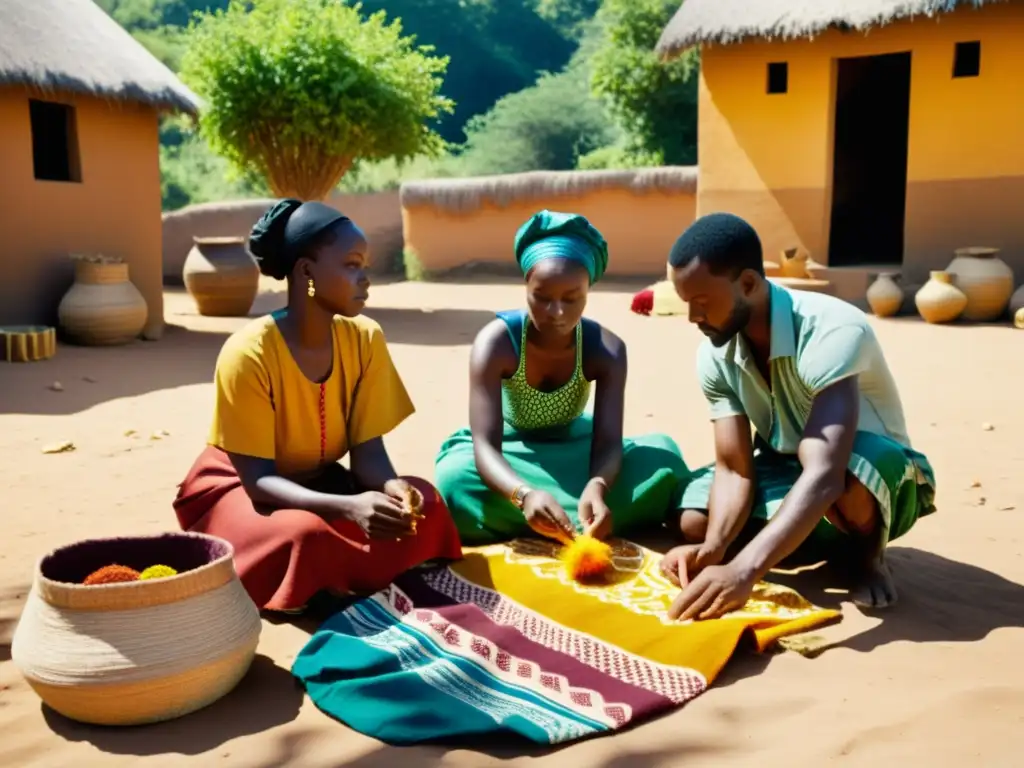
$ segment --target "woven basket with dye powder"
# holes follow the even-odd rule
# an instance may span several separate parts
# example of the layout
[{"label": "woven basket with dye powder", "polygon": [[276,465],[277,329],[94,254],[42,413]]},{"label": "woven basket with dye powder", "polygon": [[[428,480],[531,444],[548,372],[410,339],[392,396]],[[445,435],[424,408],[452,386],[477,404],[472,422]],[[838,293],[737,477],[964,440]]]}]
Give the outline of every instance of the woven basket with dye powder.
[{"label": "woven basket with dye powder", "polygon": [[[203,708],[233,690],[251,666],[261,630],[260,613],[243,588],[234,569],[232,545],[222,539],[197,533],[175,533],[156,536],[89,540],[54,550],[38,562],[33,585],[12,642],[12,659],[29,684],[49,707],[73,720],[104,725],[135,725],[172,719]],[[87,574],[112,562],[140,570],[157,563],[175,567],[179,574],[169,578],[91,586],[80,584]]]}]

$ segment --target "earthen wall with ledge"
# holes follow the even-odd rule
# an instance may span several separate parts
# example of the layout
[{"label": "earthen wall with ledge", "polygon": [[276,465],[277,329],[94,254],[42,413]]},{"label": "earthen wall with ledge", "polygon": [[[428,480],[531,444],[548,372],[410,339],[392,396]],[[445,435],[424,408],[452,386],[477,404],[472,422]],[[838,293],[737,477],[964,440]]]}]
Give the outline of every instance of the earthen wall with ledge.
[{"label": "earthen wall with ledge", "polygon": [[513,239],[518,228],[536,212],[545,209],[583,214],[601,231],[609,243],[610,257],[608,275],[663,278],[668,254],[673,242],[694,219],[696,209],[697,169],[693,167],[665,167],[630,170],[553,172],[546,171],[488,177],[407,182],[401,188],[402,220],[406,253],[416,258],[418,268],[430,275],[441,275],[466,268],[514,270]]}]

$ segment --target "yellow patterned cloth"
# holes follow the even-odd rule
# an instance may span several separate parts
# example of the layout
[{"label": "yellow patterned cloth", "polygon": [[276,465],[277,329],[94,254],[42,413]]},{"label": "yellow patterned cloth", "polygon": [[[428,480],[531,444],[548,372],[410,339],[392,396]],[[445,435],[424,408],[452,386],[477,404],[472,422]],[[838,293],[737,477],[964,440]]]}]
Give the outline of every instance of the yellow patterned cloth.
[{"label": "yellow patterned cloth", "polygon": [[298,656],[292,670],[319,708],[361,732],[396,745],[509,731],[539,743],[560,743],[616,730],[685,703],[707,690],[748,632],[762,651],[778,639],[837,619],[840,613],[813,605],[789,588],[761,583],[743,609],[716,620],[679,622],[668,620],[667,611],[679,590],[659,573],[660,555],[628,541],[613,541],[614,571],[604,586],[585,586],[570,580],[557,556],[557,544],[525,539],[465,550],[464,559],[447,567],[411,571],[381,592],[357,602],[325,622]]},{"label": "yellow patterned cloth", "polygon": [[[661,555],[631,542],[612,540],[614,570],[604,586],[585,586],[571,580],[557,558],[558,544],[534,539],[521,539],[505,544],[465,549],[465,559],[450,567],[454,574],[539,612],[561,624],[626,649],[643,649],[643,655],[656,662],[685,666],[699,671],[710,683],[732,655],[745,632],[751,633],[759,651],[765,651],[774,641],[833,621],[841,617],[840,611],[816,607],[791,588],[760,581],[744,608],[716,620],[677,622],[669,619],[666,612],[680,591],[660,573]],[[601,610],[595,610],[594,601],[601,603]]]}]

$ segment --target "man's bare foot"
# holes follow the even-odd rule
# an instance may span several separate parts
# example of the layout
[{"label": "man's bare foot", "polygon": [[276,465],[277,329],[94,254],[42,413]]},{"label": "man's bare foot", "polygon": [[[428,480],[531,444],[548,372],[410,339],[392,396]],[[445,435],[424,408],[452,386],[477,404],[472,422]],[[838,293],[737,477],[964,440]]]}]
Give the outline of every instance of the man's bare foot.
[{"label": "man's bare foot", "polygon": [[848,475],[847,492],[837,505],[836,518],[829,514],[828,519],[847,535],[850,546],[845,559],[849,567],[852,585],[850,596],[855,605],[868,609],[883,609],[896,603],[898,598],[893,576],[886,559],[887,532],[875,498],[857,479]]},{"label": "man's bare foot", "polygon": [[851,597],[854,603],[862,608],[881,609],[894,605],[898,599],[893,577],[888,565],[885,561],[883,552],[874,558],[861,572],[857,580],[858,582],[851,591]]}]

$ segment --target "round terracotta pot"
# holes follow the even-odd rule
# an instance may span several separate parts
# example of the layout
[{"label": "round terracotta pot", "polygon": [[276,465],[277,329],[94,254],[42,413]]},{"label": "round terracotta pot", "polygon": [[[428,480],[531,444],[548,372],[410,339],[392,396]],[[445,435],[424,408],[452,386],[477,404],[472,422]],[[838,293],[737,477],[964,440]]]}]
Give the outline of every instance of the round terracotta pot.
[{"label": "round terracotta pot", "polygon": [[888,317],[896,315],[899,311],[905,298],[904,293],[896,281],[900,278],[898,273],[881,273],[867,290],[866,299],[873,313],[879,317]]},{"label": "round terracotta pot", "polygon": [[[39,561],[28,598],[12,641],[11,659],[29,684],[49,707],[72,720],[101,725],[135,725],[172,719],[203,708],[231,691],[247,672],[254,656],[261,629],[259,611],[242,586],[234,569],[232,545],[222,539],[198,533],[174,533],[161,535],[88,540],[54,550]],[[157,563],[176,569],[179,575],[163,578],[88,586],[81,583],[94,570],[116,563],[140,571]]]},{"label": "round terracotta pot", "polygon": [[127,263],[80,260],[75,263],[75,281],[60,303],[58,309],[59,326],[70,341],[83,345],[98,346],[126,344],[137,338],[142,331],[148,317],[148,307],[145,299],[129,278],[129,269]]},{"label": "round terracotta pot", "polygon": [[999,249],[974,247],[957,249],[954,258],[945,271],[955,276],[957,287],[967,296],[967,303],[960,319],[975,322],[993,321],[1000,318],[1006,311],[1013,289],[1013,273],[1010,267],[997,256]]},{"label": "round terracotta pot", "polygon": [[945,271],[931,271],[929,281],[915,294],[915,303],[919,313],[926,322],[933,323],[944,323],[951,322],[960,317],[967,303],[967,297],[953,282],[953,277]]},{"label": "round terracotta pot", "polygon": [[187,290],[196,302],[199,314],[206,316],[244,316],[249,313],[258,290],[259,269],[246,248],[244,237],[207,238],[196,237],[183,266],[183,280]]}]

